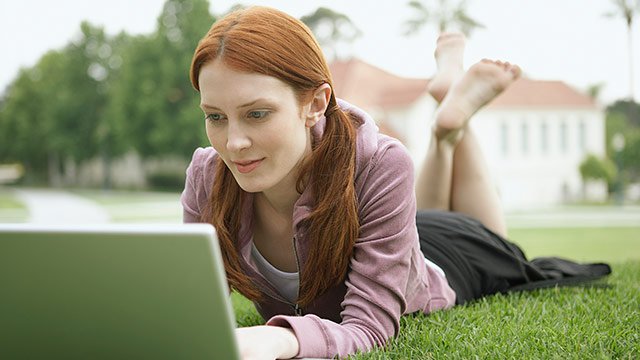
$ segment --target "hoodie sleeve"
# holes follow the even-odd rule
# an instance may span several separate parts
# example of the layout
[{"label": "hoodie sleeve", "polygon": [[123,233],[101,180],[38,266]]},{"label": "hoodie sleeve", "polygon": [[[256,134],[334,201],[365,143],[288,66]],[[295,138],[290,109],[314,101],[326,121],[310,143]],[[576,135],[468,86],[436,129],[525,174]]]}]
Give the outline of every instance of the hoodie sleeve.
[{"label": "hoodie sleeve", "polygon": [[195,150],[191,162],[186,171],[185,187],[181,195],[181,202],[183,209],[183,223],[189,223],[200,222],[201,214],[209,199],[209,195],[215,174],[215,164],[217,153],[210,147],[205,148],[199,148]]},{"label": "hoodie sleeve", "polygon": [[398,332],[400,318],[407,306],[407,291],[416,287],[416,282],[425,281],[415,275],[416,262],[411,260],[418,243],[418,238],[415,222],[416,207],[415,203],[413,163],[403,146],[398,141],[389,141],[386,145],[378,149],[366,168],[356,177],[356,190],[358,194],[360,222],[360,233],[356,243],[346,279],[347,291],[343,301],[340,324],[312,315],[299,317],[285,316],[275,316],[268,321],[268,325],[289,327],[296,333],[300,346],[299,357],[341,357],[360,351],[365,351],[375,346],[382,346]]}]

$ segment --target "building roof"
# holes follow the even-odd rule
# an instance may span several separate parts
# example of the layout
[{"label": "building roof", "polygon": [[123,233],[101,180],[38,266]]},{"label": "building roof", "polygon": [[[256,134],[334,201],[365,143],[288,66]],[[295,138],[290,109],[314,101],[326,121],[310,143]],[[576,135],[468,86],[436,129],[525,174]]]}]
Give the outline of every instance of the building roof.
[{"label": "building roof", "polygon": [[345,61],[336,61],[330,64],[330,70],[332,74],[334,85],[334,90],[337,96],[365,109],[383,109],[403,107],[411,104],[426,92],[429,79],[415,79],[400,77],[357,59],[352,59]]},{"label": "building roof", "polygon": [[[364,109],[380,109],[384,110],[409,106],[427,91],[429,79],[414,79],[397,76],[358,59],[352,59],[344,61],[335,61],[329,65],[332,73],[336,95]],[[518,108],[565,108],[596,109],[597,105],[594,99],[578,91],[561,81],[551,81],[535,80],[523,77],[514,82],[508,89],[490,103],[486,108],[495,109]]]},{"label": "building roof", "polygon": [[562,81],[551,81],[535,80],[523,77],[517,80],[504,92],[493,100],[487,107],[492,109],[505,108],[570,108],[592,109],[597,108],[597,104],[593,98],[574,89]]}]

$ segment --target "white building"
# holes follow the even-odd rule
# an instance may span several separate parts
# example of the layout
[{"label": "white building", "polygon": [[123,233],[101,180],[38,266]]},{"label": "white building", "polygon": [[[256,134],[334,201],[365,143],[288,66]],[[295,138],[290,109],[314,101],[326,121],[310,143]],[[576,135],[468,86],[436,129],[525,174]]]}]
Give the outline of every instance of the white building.
[{"label": "white building", "polygon": [[[486,107],[475,115],[471,123],[480,141],[504,205],[508,209],[519,209],[551,206],[584,199],[599,200],[606,198],[606,187],[605,183],[583,184],[578,167],[588,153],[603,157],[605,153],[604,111],[589,97],[576,91],[561,81],[540,81],[523,78],[518,80]],[[376,120],[382,131],[399,139],[407,146],[416,164],[420,164],[428,145],[429,131],[436,104],[427,91],[428,79],[410,79],[398,77],[359,60],[353,59],[345,62],[336,62],[331,65],[337,95],[370,113]]]}]

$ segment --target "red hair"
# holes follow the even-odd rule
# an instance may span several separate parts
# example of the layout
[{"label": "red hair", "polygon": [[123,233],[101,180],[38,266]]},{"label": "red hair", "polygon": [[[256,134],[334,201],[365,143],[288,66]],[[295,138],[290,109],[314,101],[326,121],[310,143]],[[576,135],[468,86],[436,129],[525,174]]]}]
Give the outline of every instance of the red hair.
[{"label": "red hair", "polygon": [[[313,144],[312,153],[305,161],[297,183],[297,190],[301,193],[306,186],[310,186],[315,198],[315,206],[303,223],[310,249],[304,268],[300,270],[300,286],[298,303],[303,306],[307,305],[328,289],[344,280],[359,230],[356,195],[354,186],[356,129],[357,121],[339,108],[333,90],[325,113],[326,123],[322,137]],[[300,21],[278,10],[262,7],[252,7],[229,14],[215,23],[197,46],[192,61],[190,76],[194,88],[199,91],[198,79],[201,67],[208,62],[219,59],[234,70],[272,76],[292,86],[300,105],[320,86],[326,83],[333,87],[330,71],[320,47],[309,29]],[[239,254],[236,244],[241,221],[241,204],[246,198],[246,193],[242,190],[225,164],[219,158],[210,201],[200,220],[210,223],[217,229],[229,285],[251,300],[258,301],[262,295],[241,268]]]}]

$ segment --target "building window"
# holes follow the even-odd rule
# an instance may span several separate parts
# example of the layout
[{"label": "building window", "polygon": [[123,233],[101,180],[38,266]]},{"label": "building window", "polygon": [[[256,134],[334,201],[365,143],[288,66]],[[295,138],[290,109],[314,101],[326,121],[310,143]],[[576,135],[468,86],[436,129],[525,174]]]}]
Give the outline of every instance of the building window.
[{"label": "building window", "polygon": [[578,137],[579,151],[585,153],[586,149],[587,130],[585,121],[581,118],[579,125],[579,132],[578,134],[579,138]]},{"label": "building window", "polygon": [[508,126],[505,120],[501,123],[500,130],[500,137],[501,151],[503,156],[506,157],[508,154],[509,149],[508,136]]},{"label": "building window", "polygon": [[568,149],[567,127],[567,123],[566,120],[562,120],[560,124],[560,131],[559,138],[560,144],[560,149],[562,153],[567,153]]},{"label": "building window", "polygon": [[522,153],[526,155],[529,151],[529,129],[526,120],[522,122],[521,127],[521,139]]},{"label": "building window", "polygon": [[543,154],[547,154],[549,149],[549,139],[548,126],[545,120],[541,123],[540,132],[540,145],[541,151]]}]

